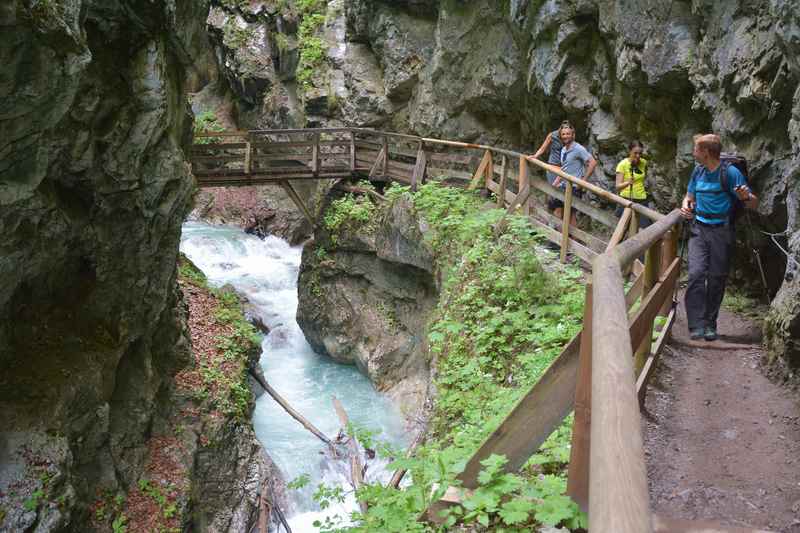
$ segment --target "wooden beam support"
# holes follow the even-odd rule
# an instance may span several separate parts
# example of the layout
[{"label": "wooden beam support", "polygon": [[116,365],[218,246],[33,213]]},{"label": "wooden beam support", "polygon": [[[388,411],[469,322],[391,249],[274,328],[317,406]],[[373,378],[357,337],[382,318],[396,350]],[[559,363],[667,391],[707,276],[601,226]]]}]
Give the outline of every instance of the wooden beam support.
[{"label": "wooden beam support", "polygon": [[650,292],[645,294],[642,302],[633,318],[629,320],[630,326],[630,338],[631,346],[640,346],[645,340],[650,343],[652,336],[650,331],[653,321],[657,315],[665,299],[671,296],[679,271],[678,257],[676,258],[668,271],[662,280],[657,283]]},{"label": "wooden beam support", "polygon": [[[650,247],[646,253],[644,277],[643,290],[643,294],[648,295],[658,282],[661,269],[661,242],[659,241]],[[634,370],[636,376],[638,376],[644,366],[646,360],[650,355],[652,340],[653,320],[650,320],[647,334],[638,345],[634,344],[635,355]],[[661,303],[657,309],[661,310]]]},{"label": "wooden beam support", "polygon": [[592,321],[592,282],[586,284],[586,291],[583,322],[580,344],[580,356],[577,378],[570,459],[568,471],[567,493],[579,506],[584,512],[588,512],[589,492],[590,430],[591,426],[591,364],[592,348],[591,343]]},{"label": "wooden beam support", "polygon": [[569,239],[569,230],[571,219],[571,210],[573,194],[572,183],[568,182],[567,181],[565,191],[565,197],[563,210],[562,233],[560,259],[562,263],[566,263],[567,259],[567,254]]},{"label": "wooden beam support", "polygon": [[385,134],[382,138],[382,151],[384,155],[383,160],[383,175],[386,176],[389,174],[388,166],[389,160],[389,155],[388,138]]},{"label": "wooden beam support", "polygon": [[421,141],[418,147],[416,159],[411,179],[411,190],[416,192],[418,183],[424,180],[427,164],[426,155]]},{"label": "wooden beam support", "polygon": [[609,241],[605,251],[609,251],[620,242],[623,238],[629,222],[634,212],[629,208],[625,208],[621,217]]},{"label": "wooden beam support", "polygon": [[636,383],[638,397],[640,406],[644,405],[647,384],[654,370],[664,346],[670,335],[676,316],[676,310],[673,308],[668,316],[656,342],[655,347],[645,363],[642,370],[638,375]]},{"label": "wooden beam support", "polygon": [[498,208],[502,209],[505,208],[505,200],[507,184],[508,162],[508,157],[505,155],[503,155],[501,165],[501,173],[499,185],[496,194],[497,198],[497,202]]},{"label": "wooden beam support", "polygon": [[356,151],[355,132],[350,131],[350,165],[351,171],[355,172],[356,166]]},{"label": "wooden beam support", "polygon": [[501,424],[484,442],[479,449],[472,457],[459,477],[464,487],[473,488],[478,486],[477,476],[483,468],[480,462],[493,454],[504,455],[509,459],[504,468],[506,472],[515,472],[536,452],[544,441],[569,413],[573,408],[577,381],[580,341],[580,333],[567,344],[558,357],[550,366],[535,385],[520,400]]},{"label": "wooden beam support", "polygon": [[379,153],[373,165],[368,174],[370,178],[377,176],[377,173],[379,169],[382,171],[382,176],[386,176],[388,172],[387,158],[388,158],[387,148],[388,147],[384,146]]},{"label": "wooden beam support", "polygon": [[530,194],[530,189],[531,185],[530,180],[528,163],[526,157],[520,157],[519,164],[518,185],[518,189],[520,192],[527,190],[528,194],[524,199],[519,202],[522,207],[523,215],[530,216],[530,207],[528,201]]},{"label": "wooden beam support", "polygon": [[312,171],[314,175],[318,175],[320,169],[319,138],[319,133],[313,133],[312,158]]},{"label": "wooden beam support", "polygon": [[473,175],[467,190],[475,190],[485,179],[487,168],[490,168],[492,160],[491,152],[486,150],[476,170]]},{"label": "wooden beam support", "polygon": [[288,180],[283,180],[279,182],[290,198],[301,211],[310,224],[313,229],[315,225],[315,221],[310,211],[306,206],[302,199]]}]

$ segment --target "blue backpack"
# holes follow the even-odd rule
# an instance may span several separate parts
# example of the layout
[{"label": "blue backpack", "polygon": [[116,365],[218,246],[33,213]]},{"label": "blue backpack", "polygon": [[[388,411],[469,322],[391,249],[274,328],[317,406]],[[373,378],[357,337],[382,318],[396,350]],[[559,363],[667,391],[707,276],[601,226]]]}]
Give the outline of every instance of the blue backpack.
[{"label": "blue backpack", "polygon": [[[697,191],[703,194],[728,194],[731,198],[731,208],[727,213],[721,214],[703,212],[697,211],[698,215],[711,219],[720,219],[727,218],[731,226],[734,225],[736,221],[744,210],[745,206],[736,193],[730,191],[729,186],[727,171],[731,165],[738,169],[745,179],[745,184],[747,184],[749,176],[747,159],[739,154],[731,153],[722,153],[720,156],[720,189],[717,191]],[[692,174],[691,179],[698,177],[703,168],[700,164],[696,164]]]}]

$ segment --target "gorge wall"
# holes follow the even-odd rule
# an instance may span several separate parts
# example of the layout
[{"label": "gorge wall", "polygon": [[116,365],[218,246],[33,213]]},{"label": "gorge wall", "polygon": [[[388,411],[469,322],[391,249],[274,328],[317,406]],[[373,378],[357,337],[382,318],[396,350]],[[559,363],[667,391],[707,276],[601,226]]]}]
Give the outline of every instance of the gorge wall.
[{"label": "gorge wall", "polygon": [[[650,189],[660,210],[670,210],[681,198],[693,164],[691,135],[712,130],[722,136],[726,150],[742,153],[750,162],[752,186],[762,199],[755,223],[754,245],[760,252],[773,303],[765,332],[771,360],[791,374],[800,363],[800,284],[797,273],[800,250],[800,88],[800,9],[790,0],[681,1],[677,2],[593,0],[481,0],[470,2],[459,0],[338,0],[316,3],[321,20],[299,7],[314,2],[252,3],[238,10],[219,6],[211,23],[216,30],[218,55],[234,92],[237,112],[244,127],[358,125],[444,138],[484,142],[533,152],[551,129],[566,117],[578,126],[578,140],[595,152],[602,166],[595,179],[610,188],[616,162],[625,156],[625,145],[632,139],[643,140],[650,163]],[[733,279],[754,292],[762,291],[755,262],[742,232]],[[299,34],[312,21],[326,53],[315,61]],[[775,239],[795,257],[790,261],[760,230],[782,234]]]},{"label": "gorge wall", "polygon": [[[90,531],[93,520],[108,521],[92,504],[99,499],[113,499],[139,482],[144,467],[170,451],[151,438],[159,432],[177,432],[170,424],[173,376],[191,362],[182,299],[176,285],[176,264],[181,225],[189,209],[194,185],[183,153],[191,139],[192,118],[186,98],[187,89],[209,82],[201,66],[213,60],[204,24],[209,4],[195,0],[138,2],[79,0],[14,0],[0,5],[0,64],[0,317],[0,529],[7,531]],[[224,426],[217,434],[228,453],[210,461],[207,455],[185,455],[183,468],[200,472],[191,484],[201,502],[208,482],[243,502],[220,499],[196,512],[196,528],[205,531],[207,523],[219,529],[247,527],[255,517],[257,486],[239,486],[248,470],[258,472],[263,453],[250,432]],[[179,513],[189,512],[184,497]]]}]

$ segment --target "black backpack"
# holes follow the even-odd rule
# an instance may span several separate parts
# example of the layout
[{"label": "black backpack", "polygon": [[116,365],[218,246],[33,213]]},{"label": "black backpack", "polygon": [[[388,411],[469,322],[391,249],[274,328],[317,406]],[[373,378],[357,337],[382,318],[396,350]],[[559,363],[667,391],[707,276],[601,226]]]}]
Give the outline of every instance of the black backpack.
[{"label": "black backpack", "polygon": [[[748,185],[749,175],[748,163],[745,157],[735,153],[727,153],[723,152],[720,156],[720,184],[721,190],[717,193],[724,193],[731,196],[731,207],[727,215],[730,224],[733,225],[744,210],[745,206],[736,193],[730,191],[729,186],[727,170],[730,166],[734,166],[743,176],[745,180],[745,185]],[[699,212],[698,214],[707,218],[721,218],[726,216]],[[692,174],[692,178],[698,176],[703,167],[697,164]]]}]

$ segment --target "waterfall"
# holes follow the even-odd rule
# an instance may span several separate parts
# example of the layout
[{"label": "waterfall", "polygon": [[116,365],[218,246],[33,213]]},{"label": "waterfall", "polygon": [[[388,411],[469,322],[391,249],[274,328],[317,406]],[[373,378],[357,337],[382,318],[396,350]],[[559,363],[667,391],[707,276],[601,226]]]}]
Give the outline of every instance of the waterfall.
[{"label": "waterfall", "polygon": [[[198,222],[186,222],[183,227],[181,250],[204,272],[212,286],[231,284],[252,303],[270,332],[262,341],[261,365],[267,380],[290,404],[329,437],[334,438],[339,430],[339,423],[332,406],[332,394],[341,400],[352,422],[369,429],[380,431],[378,438],[403,446],[406,442],[401,414],[355,367],[336,363],[329,358],[315,353],[307,342],[295,319],[297,307],[297,282],[301,253],[301,247],[292,247],[284,240],[271,236],[261,240],[232,227],[214,226]],[[343,518],[358,508],[349,483],[348,465],[341,461],[332,461],[325,455],[322,443],[293,419],[267,394],[258,398],[253,418],[256,435],[289,481],[305,473],[311,482],[301,490],[290,491],[289,523],[295,533],[314,532],[313,522],[337,514]],[[341,486],[348,494],[345,503],[320,510],[311,497],[320,482],[332,487]],[[381,462],[370,462],[366,475],[367,480],[387,482],[391,475]]]}]

